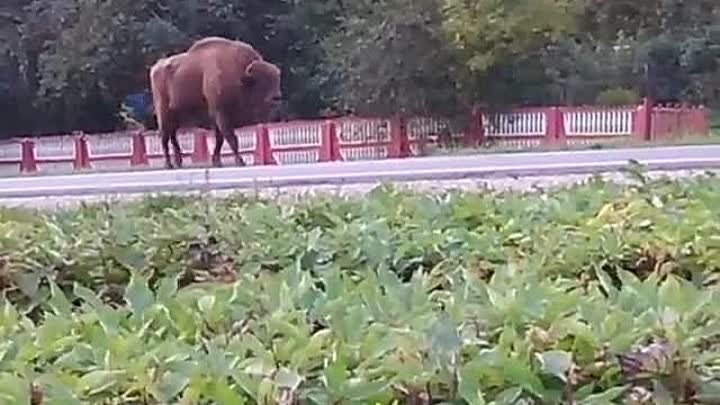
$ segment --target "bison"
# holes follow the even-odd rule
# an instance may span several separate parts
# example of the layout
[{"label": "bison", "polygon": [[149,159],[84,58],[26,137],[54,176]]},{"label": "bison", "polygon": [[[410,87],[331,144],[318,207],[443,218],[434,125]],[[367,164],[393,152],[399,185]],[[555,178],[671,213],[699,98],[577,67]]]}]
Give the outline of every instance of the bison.
[{"label": "bison", "polygon": [[181,151],[176,135],[177,129],[194,126],[214,130],[216,141],[212,159],[213,166],[221,166],[220,152],[225,139],[230,146],[238,166],[245,166],[244,162],[238,151],[238,141],[233,129],[266,121],[281,101],[281,70],[275,65],[267,61],[250,45],[244,42],[217,37],[208,37],[196,41],[184,52],[161,58],[151,66],[149,73],[154,109],[161,138],[166,168],[173,168],[169,153],[169,141],[172,140],[176,167],[182,167]]}]

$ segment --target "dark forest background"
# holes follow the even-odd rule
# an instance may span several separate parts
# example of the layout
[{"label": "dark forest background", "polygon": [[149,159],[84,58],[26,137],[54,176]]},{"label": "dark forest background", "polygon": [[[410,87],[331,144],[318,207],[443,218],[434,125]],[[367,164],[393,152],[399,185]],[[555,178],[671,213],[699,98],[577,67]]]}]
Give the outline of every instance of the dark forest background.
[{"label": "dark forest background", "polygon": [[720,99],[720,0],[304,0],[3,0],[0,6],[0,137],[22,134],[57,133],[79,128],[89,132],[114,130],[126,124],[121,105],[128,95],[147,91],[147,69],[158,57],[184,49],[190,42],[206,35],[219,35],[251,42],[269,59],[282,67],[286,99],[282,112],[286,118],[341,114],[433,113],[449,116],[463,114],[472,102],[493,105],[522,104],[621,104],[634,102],[649,92],[653,99],[717,105]]}]

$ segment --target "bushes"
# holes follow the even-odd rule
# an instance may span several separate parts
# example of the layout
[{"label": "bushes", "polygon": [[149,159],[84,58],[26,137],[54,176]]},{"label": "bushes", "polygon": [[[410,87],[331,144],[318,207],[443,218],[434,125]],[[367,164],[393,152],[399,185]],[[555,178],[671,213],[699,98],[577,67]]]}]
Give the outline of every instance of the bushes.
[{"label": "bushes", "polygon": [[18,285],[17,297],[32,301],[44,288],[37,288],[39,280],[50,276],[67,292],[74,281],[99,293],[125,284],[133,270],[146,274],[151,280],[180,273],[191,278],[223,262],[241,273],[288,269],[301,260],[303,268],[313,271],[319,266],[333,266],[349,273],[384,266],[408,280],[415,271],[446,271],[478,262],[486,263],[491,273],[511,264],[529,263],[544,276],[574,277],[593,271],[599,264],[610,271],[627,270],[643,276],[652,262],[675,270],[683,277],[699,277],[718,266],[712,251],[712,241],[717,231],[716,215],[720,201],[719,182],[712,177],[685,184],[660,181],[628,188],[597,180],[555,193],[501,193],[453,192],[440,195],[424,195],[388,188],[378,188],[365,200],[318,199],[288,206],[252,199],[201,200],[163,197],[121,206],[98,206],[54,214],[36,214],[6,209],[0,217],[1,238],[0,250],[10,282]]},{"label": "bushes", "polygon": [[612,88],[601,92],[597,97],[596,102],[601,105],[610,106],[620,106],[635,105],[639,103],[639,97],[636,92],[628,89],[620,88]]},{"label": "bushes", "polygon": [[[152,200],[120,206],[101,206],[45,216],[5,210],[0,216],[3,280],[10,299],[0,314],[0,404],[25,403],[32,381],[46,404],[81,404],[368,403],[456,401],[471,403],[616,403],[645,392],[670,396],[677,402],[712,395],[713,385],[705,381],[716,373],[719,253],[717,247],[720,180],[710,177],[694,180],[645,182],[626,187],[597,180],[561,192],[529,194],[455,192],[433,196],[380,187],[363,200],[317,199],[286,207],[267,201],[236,199],[208,201],[188,199]],[[649,378],[640,378],[652,362]]]}]

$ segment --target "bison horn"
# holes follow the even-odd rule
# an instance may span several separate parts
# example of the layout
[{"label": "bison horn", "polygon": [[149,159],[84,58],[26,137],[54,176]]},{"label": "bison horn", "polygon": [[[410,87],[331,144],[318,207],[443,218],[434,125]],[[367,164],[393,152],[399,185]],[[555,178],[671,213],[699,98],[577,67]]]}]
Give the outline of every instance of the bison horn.
[{"label": "bison horn", "polygon": [[245,75],[242,80],[247,85],[252,85],[256,77],[257,71],[257,67],[260,62],[256,60],[255,60],[248,64],[248,65],[245,70]]}]

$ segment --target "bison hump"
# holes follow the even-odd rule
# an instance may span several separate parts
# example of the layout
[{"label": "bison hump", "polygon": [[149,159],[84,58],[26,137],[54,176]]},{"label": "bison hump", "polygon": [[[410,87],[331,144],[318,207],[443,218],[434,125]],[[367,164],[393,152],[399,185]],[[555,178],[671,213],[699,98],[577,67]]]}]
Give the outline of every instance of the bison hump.
[{"label": "bison hump", "polygon": [[248,52],[256,52],[254,48],[249,44],[245,42],[237,40],[232,40],[217,36],[212,36],[200,39],[196,41],[188,48],[188,52],[200,51],[204,49],[221,48],[229,48],[242,49]]},{"label": "bison hump", "polygon": [[181,53],[159,59],[152,67],[151,71],[156,72],[162,72],[160,71],[169,72],[175,70],[179,65],[187,54],[185,53]]},{"label": "bison hump", "polygon": [[195,41],[187,50],[193,50],[204,47],[208,46],[212,46],[232,44],[234,41],[223,37],[215,36],[211,36],[209,37],[205,37]]}]

